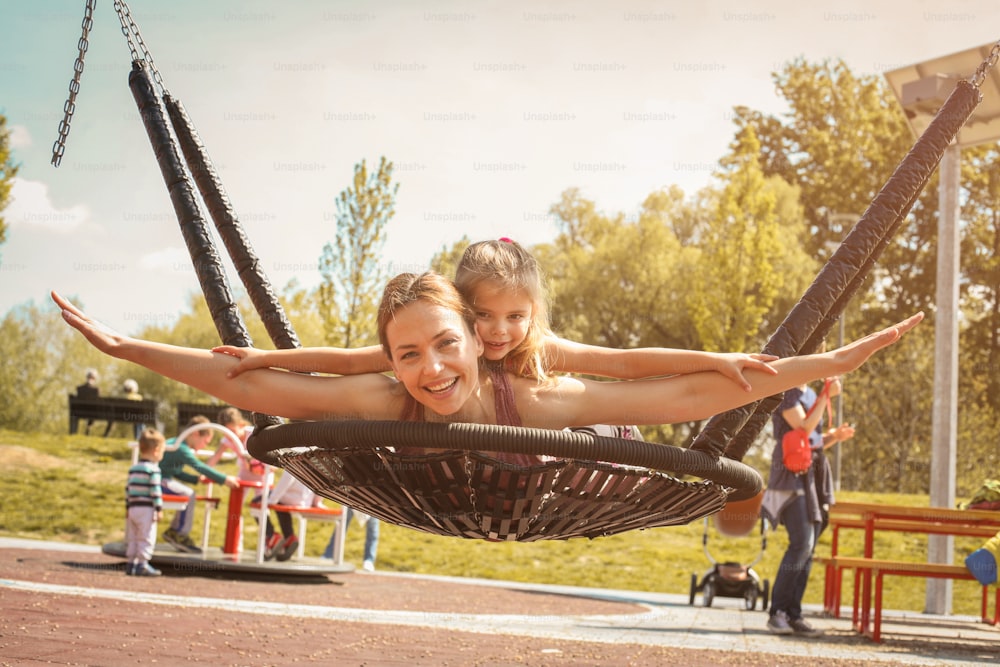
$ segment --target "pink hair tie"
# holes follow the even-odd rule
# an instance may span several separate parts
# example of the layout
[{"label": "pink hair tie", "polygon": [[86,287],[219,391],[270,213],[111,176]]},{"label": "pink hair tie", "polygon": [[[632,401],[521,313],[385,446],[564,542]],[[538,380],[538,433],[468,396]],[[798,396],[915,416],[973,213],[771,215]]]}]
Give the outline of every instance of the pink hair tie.
[{"label": "pink hair tie", "polygon": [[500,236],[499,241],[509,243],[513,243],[515,242],[511,239],[507,237],[501,237]]}]

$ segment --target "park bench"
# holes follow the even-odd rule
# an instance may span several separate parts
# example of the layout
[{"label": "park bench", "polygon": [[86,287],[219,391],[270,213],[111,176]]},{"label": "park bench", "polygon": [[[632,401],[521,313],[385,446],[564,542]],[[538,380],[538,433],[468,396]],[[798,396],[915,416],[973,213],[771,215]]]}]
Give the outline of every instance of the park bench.
[{"label": "park bench", "polygon": [[[909,562],[858,557],[848,557],[838,556],[824,559],[827,566],[841,572],[846,569],[854,569],[856,574],[855,581],[852,620],[852,624],[856,631],[871,637],[874,642],[881,642],[881,626],[884,578],[889,575],[960,580],[976,580],[964,565]],[[996,626],[1000,618],[1000,589],[996,589],[992,619],[989,615],[989,586],[982,586],[981,621]],[[870,590],[857,582],[869,578],[874,579],[874,600],[869,600]]]},{"label": "park bench", "polygon": [[152,425],[156,423],[157,402],[149,399],[137,400],[115,397],[82,398],[70,393],[69,397],[69,434],[76,434],[79,420],[94,421],[106,421],[105,438],[115,422]]},{"label": "park bench", "polygon": [[[987,539],[1000,531],[1000,513],[996,512],[929,507],[914,507],[856,503],[838,503],[830,509],[830,527],[832,531],[831,553],[829,557],[814,557],[815,562],[825,564],[824,608],[833,618],[840,615],[843,570],[854,570],[854,599],[853,622],[857,632],[871,636],[874,641],[880,641],[883,579],[886,575],[961,580],[975,580],[963,565],[911,562],[875,558],[874,539],[878,532],[898,532],[929,535],[947,535]],[[845,556],[839,553],[839,539],[841,529],[859,529],[864,531],[863,554],[859,557]],[[993,619],[988,617],[988,588],[983,586],[981,613],[982,621],[996,625],[1000,616],[1000,592],[997,596]],[[874,618],[874,627],[869,631],[869,621]],[[874,609],[871,596],[874,579]]]}]

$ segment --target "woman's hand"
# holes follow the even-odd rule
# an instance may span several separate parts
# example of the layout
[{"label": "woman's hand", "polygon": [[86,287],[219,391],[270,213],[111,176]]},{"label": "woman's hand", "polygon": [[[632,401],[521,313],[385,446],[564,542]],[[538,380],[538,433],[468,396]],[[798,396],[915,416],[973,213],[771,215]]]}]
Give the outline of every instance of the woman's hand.
[{"label": "woman's hand", "polygon": [[50,297],[61,309],[62,318],[71,326],[76,329],[95,347],[102,352],[111,356],[120,358],[124,344],[128,339],[105,325],[93,320],[67,300],[53,290]]},{"label": "woman's hand", "polygon": [[770,366],[768,362],[775,361],[778,357],[766,354],[720,353],[716,355],[719,362],[715,370],[738,384],[746,391],[752,391],[752,386],[743,374],[745,370],[756,370],[773,375],[777,375],[777,370]]},{"label": "woman's hand", "polygon": [[832,428],[828,431],[828,435],[832,438],[833,443],[842,442],[853,438],[855,434],[855,428],[849,424],[843,424],[838,427]]},{"label": "woman's hand", "polygon": [[250,347],[240,347],[229,345],[223,345],[212,348],[212,352],[224,354],[234,357],[241,360],[227,372],[227,377],[232,378],[246,371],[255,369],[268,367],[265,351]]}]

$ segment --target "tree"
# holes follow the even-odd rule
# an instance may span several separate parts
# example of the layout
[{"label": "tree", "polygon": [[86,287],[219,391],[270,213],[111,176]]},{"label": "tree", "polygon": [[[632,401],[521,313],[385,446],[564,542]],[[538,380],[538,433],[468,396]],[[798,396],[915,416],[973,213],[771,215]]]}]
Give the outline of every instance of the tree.
[{"label": "tree", "polygon": [[[699,242],[701,253],[698,269],[690,275],[686,304],[704,349],[715,352],[751,350],[759,347],[762,325],[773,310],[779,293],[785,288],[785,278],[776,261],[801,247],[801,234],[793,231],[784,234],[776,216],[779,191],[790,189],[777,177],[765,178],[759,162],[760,145],[753,127],[747,124],[738,133],[730,154],[722,160],[721,187],[714,198],[711,213],[706,216]],[[793,222],[802,221],[801,211],[794,211]]]},{"label": "tree", "polygon": [[374,342],[377,303],[384,278],[378,259],[385,240],[385,226],[394,215],[395,197],[400,185],[392,183],[393,164],[383,156],[376,173],[369,174],[364,160],[355,166],[352,186],[342,191],[337,199],[337,224],[335,242],[324,246],[320,260],[322,280],[317,296],[320,313],[326,328],[326,344],[341,347],[353,347]]},{"label": "tree", "polygon": [[431,270],[443,276],[452,278],[456,275],[456,271],[465,250],[471,243],[470,239],[464,234],[461,239],[453,244],[450,249],[444,246],[433,257],[430,264]]},{"label": "tree", "polygon": [[976,402],[1000,409],[1000,374],[994,372],[1000,365],[1000,156],[996,145],[964,149],[961,182],[963,186],[961,254],[964,278],[961,282],[961,308],[966,325],[961,333],[962,355],[970,359],[969,374],[963,373],[961,379],[962,384],[969,385],[975,376],[984,376],[984,383],[980,390],[970,394]]},{"label": "tree", "polygon": [[[760,163],[765,175],[777,175],[800,189],[805,219],[803,248],[821,262],[831,255],[830,245],[841,241],[850,227],[840,221],[860,218],[914,143],[904,116],[881,77],[856,77],[841,60],[816,64],[798,58],[773,75],[777,91],[786,99],[790,112],[778,118],[740,107],[736,109],[736,128],[753,127],[761,143]],[[902,490],[926,490],[929,463],[930,397],[926,378],[933,375],[919,354],[913,360],[875,365],[845,378],[845,420],[859,425],[855,439],[843,445],[842,488],[868,488],[890,482]],[[844,313],[847,340],[921,310],[933,313],[936,266],[936,175],[917,199],[911,213],[887,247],[865,285]],[[931,357],[926,341],[916,338],[904,343],[898,355],[918,347]],[[918,333],[926,336],[933,331],[933,322],[925,322]],[[980,414],[979,423],[991,422]]]},{"label": "tree", "polygon": [[54,307],[41,307],[30,302],[12,307],[0,321],[0,427],[13,430],[67,433],[68,411],[67,396],[82,382],[86,368],[96,368],[101,376],[101,389],[105,387],[108,376],[113,376],[115,362],[97,351],[81,337],[67,327]]},{"label": "tree", "polygon": [[12,186],[19,167],[13,163],[10,146],[10,132],[7,128],[7,118],[0,113],[0,246],[6,241],[6,235],[7,223],[2,214],[9,203]]},{"label": "tree", "polygon": [[[811,64],[800,57],[772,75],[777,92],[785,99],[790,110],[780,118],[737,106],[734,121],[738,128],[753,126],[761,143],[760,162],[765,175],[777,175],[801,189],[801,200],[807,225],[804,246],[811,256],[825,260],[830,254],[829,245],[839,243],[850,229],[842,220],[859,219],[913,144],[913,138],[887,84],[878,76],[855,76],[841,59]],[[936,189],[933,182],[926,187],[914,207],[910,221],[899,230],[872,275],[879,291],[860,297],[866,304],[864,320],[856,323],[856,332],[872,330],[920,309],[928,309],[934,294]]]}]

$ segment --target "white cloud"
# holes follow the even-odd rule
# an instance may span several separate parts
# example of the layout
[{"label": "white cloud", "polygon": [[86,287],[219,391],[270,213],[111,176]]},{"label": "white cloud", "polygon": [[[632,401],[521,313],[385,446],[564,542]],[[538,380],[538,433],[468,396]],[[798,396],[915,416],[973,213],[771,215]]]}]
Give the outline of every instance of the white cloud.
[{"label": "white cloud", "polygon": [[191,260],[187,251],[182,248],[172,247],[168,247],[143,255],[138,262],[138,266],[143,269],[156,270],[175,270],[179,267],[189,268],[191,264]]},{"label": "white cloud", "polygon": [[32,145],[33,141],[30,133],[27,127],[23,125],[12,125],[9,129],[9,137],[10,147],[14,149],[28,147]]},{"label": "white cloud", "polygon": [[89,208],[82,204],[60,209],[49,198],[49,186],[42,182],[15,178],[12,183],[11,202],[5,212],[5,219],[14,227],[21,226],[39,228],[63,233],[71,231],[89,220],[90,214]]}]

